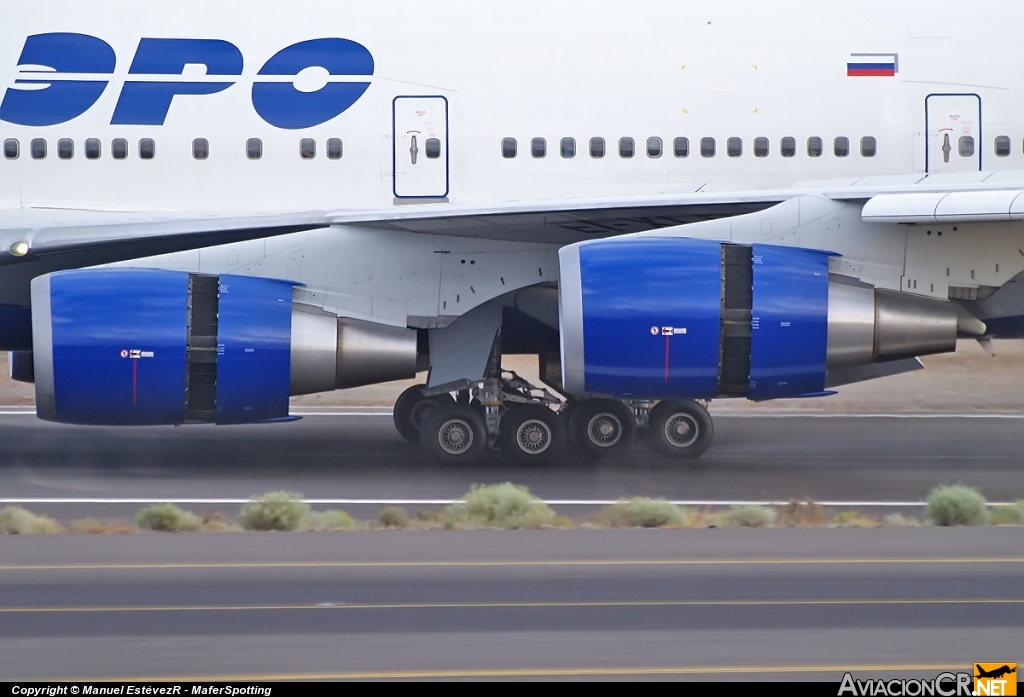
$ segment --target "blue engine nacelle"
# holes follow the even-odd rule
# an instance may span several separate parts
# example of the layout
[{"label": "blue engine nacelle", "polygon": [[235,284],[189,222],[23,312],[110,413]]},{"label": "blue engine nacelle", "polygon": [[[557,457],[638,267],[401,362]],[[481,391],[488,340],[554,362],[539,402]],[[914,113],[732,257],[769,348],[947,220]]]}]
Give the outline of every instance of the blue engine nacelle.
[{"label": "blue engine nacelle", "polygon": [[721,396],[741,396],[756,400],[823,394],[828,370],[955,350],[957,314],[951,303],[873,288],[829,277],[829,252],[761,244],[742,245],[674,237],[624,237],[576,244],[560,249],[559,298],[563,386],[568,393],[630,399],[709,399]]},{"label": "blue engine nacelle", "polygon": [[289,419],[289,396],[415,375],[416,337],[414,330],[346,319],[293,303],[293,282],[232,275],[215,276],[154,269],[97,269],[56,272],[32,281],[32,323],[37,412],[41,419],[65,423],[121,425],[204,423],[233,424]]}]

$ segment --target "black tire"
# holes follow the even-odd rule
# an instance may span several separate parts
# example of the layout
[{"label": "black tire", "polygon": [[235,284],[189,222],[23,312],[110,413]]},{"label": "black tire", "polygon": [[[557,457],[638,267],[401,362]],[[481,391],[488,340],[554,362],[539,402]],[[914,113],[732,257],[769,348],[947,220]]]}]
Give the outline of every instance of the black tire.
[{"label": "black tire", "polygon": [[431,411],[439,406],[453,401],[448,394],[429,397],[425,397],[422,392],[426,385],[420,384],[409,388],[402,393],[396,401],[393,412],[393,418],[396,429],[403,438],[412,445],[420,445],[420,428]]},{"label": "black tire", "polygon": [[456,404],[453,400],[451,404],[440,405],[427,416],[420,430],[420,444],[433,460],[442,464],[474,464],[487,448],[488,440],[487,428],[484,419],[478,411],[466,405]]},{"label": "black tire", "polygon": [[560,415],[541,405],[522,404],[513,406],[501,419],[499,439],[502,451],[509,460],[520,465],[542,465],[550,463],[557,459],[566,442],[565,428]]},{"label": "black tire", "polygon": [[658,403],[650,412],[648,429],[645,435],[645,444],[666,458],[691,460],[699,458],[710,447],[713,436],[713,422],[708,412],[702,405],[692,401],[664,401]]},{"label": "black tire", "polygon": [[632,410],[621,402],[607,399],[589,399],[584,401],[575,408],[570,419],[570,429],[574,445],[590,457],[600,458],[621,456],[630,449],[636,432],[636,421]]}]

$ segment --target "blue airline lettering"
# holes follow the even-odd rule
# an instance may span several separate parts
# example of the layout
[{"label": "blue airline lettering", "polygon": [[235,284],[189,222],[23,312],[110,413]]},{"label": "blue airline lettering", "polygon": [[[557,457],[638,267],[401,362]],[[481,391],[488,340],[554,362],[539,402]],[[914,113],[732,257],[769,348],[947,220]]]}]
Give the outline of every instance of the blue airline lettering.
[{"label": "blue airline lettering", "polygon": [[[28,89],[14,87],[7,90],[0,108],[0,120],[27,126],[47,126],[66,122],[84,113],[100,98],[109,81],[100,80],[81,80],[47,81],[45,73],[40,73],[40,79],[15,79],[15,85],[35,86]],[[69,33],[48,33],[28,36],[17,65],[49,68],[58,73],[112,74],[114,70],[116,59],[113,49],[104,41],[88,35]]]},{"label": "blue airline lettering", "polygon": [[[285,129],[299,129],[321,124],[335,117],[353,105],[369,87],[369,82],[329,82],[318,91],[306,93],[298,90],[293,83],[267,82],[255,81],[252,91],[253,105],[259,115],[270,124]],[[360,75],[373,75],[374,60],[366,48],[353,41],[336,38],[326,38],[301,42],[285,48],[269,59],[259,72],[259,75],[294,76],[304,69],[317,66],[325,68],[331,76]]]},{"label": "blue airline lettering", "polygon": [[[39,66],[50,69],[27,78],[17,78],[0,103],[0,120],[24,126],[46,126],[64,123],[82,115],[97,102],[109,82],[93,76],[113,74],[116,58],[112,47],[101,39],[83,34],[53,33],[28,36],[18,66]],[[164,76],[183,75],[186,64],[204,65],[208,76],[235,78],[242,74],[243,54],[232,44],[223,40],[142,38],[112,115],[111,125],[163,125],[175,95],[204,95],[222,92],[235,83],[234,79],[202,81],[168,80]],[[253,83],[252,100],[257,113],[269,124],[284,129],[306,128],[330,121],[353,105],[369,89],[369,80],[329,81],[319,90],[308,92],[298,89],[291,80],[258,79]],[[375,63],[369,51],[358,42],[337,38],[324,38],[300,42],[286,47],[269,59],[259,72],[260,77],[291,77],[310,67],[322,67],[332,77],[372,77]],[[160,80],[146,79],[142,76],[163,76]],[[75,75],[89,75],[91,79],[75,79]]]},{"label": "blue airline lettering", "polygon": [[[237,47],[223,40],[177,39],[142,38],[129,71],[129,75],[182,75],[186,64],[203,64],[207,75],[239,76],[242,72],[243,58]],[[129,79],[124,84],[111,120],[111,125],[163,125],[174,95],[204,95],[217,93],[230,87],[234,82],[159,82]]]}]

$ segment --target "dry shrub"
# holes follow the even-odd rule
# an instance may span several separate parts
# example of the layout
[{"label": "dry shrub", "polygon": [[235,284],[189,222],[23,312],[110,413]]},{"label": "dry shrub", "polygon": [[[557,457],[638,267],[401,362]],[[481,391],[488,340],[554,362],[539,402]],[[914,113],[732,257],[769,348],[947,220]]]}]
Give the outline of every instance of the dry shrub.
[{"label": "dry shrub", "polygon": [[310,506],[304,502],[302,493],[278,491],[252,497],[242,508],[239,517],[239,522],[245,530],[268,531],[294,531],[301,527],[310,513]]},{"label": "dry shrub", "polygon": [[1012,504],[993,507],[990,513],[990,522],[995,525],[1024,525],[1024,500],[1019,500]]},{"label": "dry shrub", "polygon": [[549,525],[555,517],[555,513],[542,501],[534,497],[527,488],[508,483],[482,486],[475,485],[464,495],[462,503],[455,503],[445,509],[444,522],[445,529],[457,529],[477,527],[493,527],[511,529],[536,529]]},{"label": "dry shrub", "polygon": [[810,500],[804,503],[794,500],[785,505],[776,507],[776,524],[780,526],[811,527],[823,526],[826,522],[825,514],[823,508],[815,502]]},{"label": "dry shrub", "polygon": [[722,518],[724,525],[730,527],[766,527],[771,525],[775,522],[777,515],[775,511],[767,506],[747,505],[732,507]]},{"label": "dry shrub", "polygon": [[942,526],[981,525],[986,523],[988,519],[988,513],[984,496],[975,489],[964,485],[955,485],[939,486],[932,490],[927,499],[927,509],[929,522],[934,525]]},{"label": "dry shrub", "polygon": [[45,516],[34,514],[18,506],[8,506],[0,510],[0,534],[16,535],[37,534],[54,534],[64,532],[63,528],[54,520]]},{"label": "dry shrub", "polygon": [[193,513],[184,510],[173,504],[167,503],[147,506],[139,511],[136,516],[136,524],[140,529],[161,532],[190,532],[200,530],[203,524],[201,519]]},{"label": "dry shrub", "polygon": [[860,511],[845,511],[838,513],[834,516],[831,524],[836,527],[871,528],[878,527],[880,523],[877,518],[861,514]]},{"label": "dry shrub", "polygon": [[348,530],[357,527],[357,522],[346,512],[342,510],[329,510],[325,511],[312,511],[307,514],[302,524],[301,528],[305,530],[316,531]]},{"label": "dry shrub", "polygon": [[672,527],[684,527],[690,522],[690,514],[685,510],[665,500],[640,497],[636,497],[621,501],[603,511],[600,517],[601,521],[611,527],[639,527],[650,528],[671,526]]},{"label": "dry shrub", "polygon": [[404,508],[394,506],[390,506],[382,510],[378,517],[378,521],[381,526],[387,528],[405,528],[409,526],[410,522],[407,513]]},{"label": "dry shrub", "polygon": [[102,520],[92,517],[88,517],[81,520],[71,522],[71,528],[74,532],[94,534],[120,534],[137,532],[137,528],[125,524],[123,520],[106,519]]}]

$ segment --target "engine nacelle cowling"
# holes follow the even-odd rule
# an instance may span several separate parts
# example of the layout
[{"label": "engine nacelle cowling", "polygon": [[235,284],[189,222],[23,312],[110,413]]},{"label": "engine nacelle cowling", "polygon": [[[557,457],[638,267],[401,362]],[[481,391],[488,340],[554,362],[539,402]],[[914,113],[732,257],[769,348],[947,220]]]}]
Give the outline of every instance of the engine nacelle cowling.
[{"label": "engine nacelle cowling", "polygon": [[32,280],[33,360],[37,413],[41,419],[65,423],[119,425],[204,423],[233,424],[289,419],[289,396],[415,376],[417,355],[416,330],[344,318],[293,301],[294,283],[248,276],[195,274],[157,269],[92,269],[57,272]]},{"label": "engine nacelle cowling", "polygon": [[763,244],[741,245],[694,239],[649,237],[608,239],[567,246],[560,251],[559,300],[563,386],[568,393],[630,399],[709,399],[727,395],[760,400],[822,394],[828,370],[955,350],[958,327],[957,309],[948,302],[877,289],[829,274],[828,252]]}]

